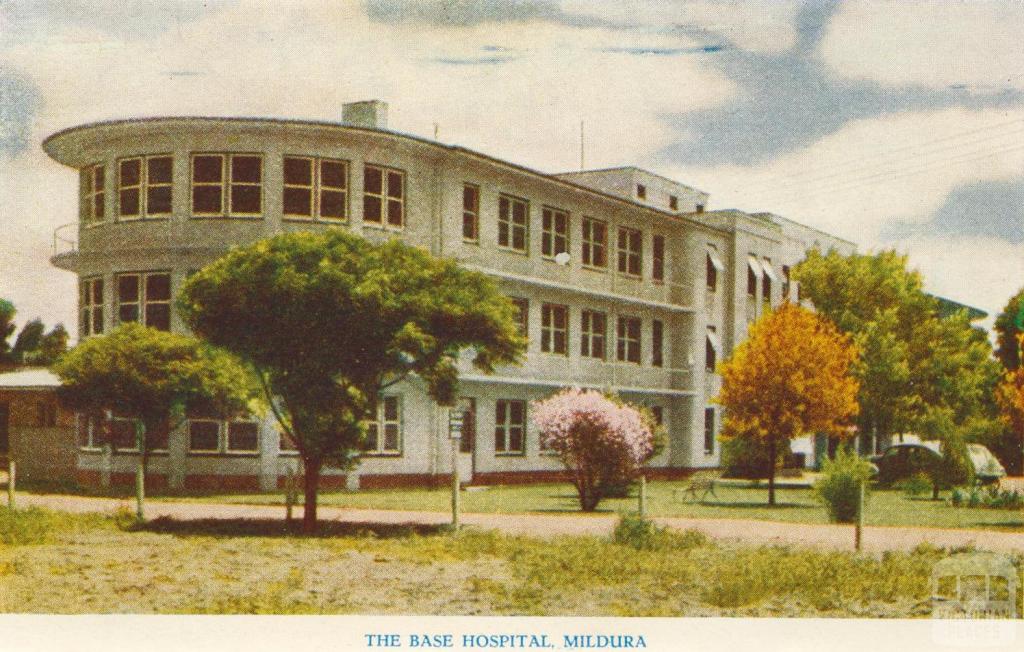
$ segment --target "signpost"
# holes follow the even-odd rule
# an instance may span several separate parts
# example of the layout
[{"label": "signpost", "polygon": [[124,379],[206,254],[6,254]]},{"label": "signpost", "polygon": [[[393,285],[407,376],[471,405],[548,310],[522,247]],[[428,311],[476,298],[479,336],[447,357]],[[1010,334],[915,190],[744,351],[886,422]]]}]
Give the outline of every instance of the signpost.
[{"label": "signpost", "polygon": [[459,444],[461,439],[464,422],[464,413],[455,409],[449,409],[449,437],[451,442],[452,488],[451,506],[452,510],[452,529],[457,531],[460,526],[459,520],[460,510],[460,481],[458,463]]}]

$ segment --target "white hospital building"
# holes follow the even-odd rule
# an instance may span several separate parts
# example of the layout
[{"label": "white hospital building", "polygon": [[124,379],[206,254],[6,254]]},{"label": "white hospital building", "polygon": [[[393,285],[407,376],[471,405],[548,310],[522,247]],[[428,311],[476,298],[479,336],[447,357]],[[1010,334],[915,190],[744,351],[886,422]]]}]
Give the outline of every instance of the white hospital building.
[{"label": "white hospital building", "polygon": [[[340,123],[244,118],[167,117],[98,123],[69,128],[45,139],[44,151],[80,176],[78,220],[60,230],[53,264],[78,276],[79,337],[104,333],[129,320],[172,331],[186,331],[172,300],[187,276],[236,246],[290,231],[344,228],[376,242],[397,238],[491,276],[518,305],[530,345],[524,363],[484,377],[467,366],[460,382],[460,410],[470,413],[470,425],[454,462],[448,445],[448,410],[434,404],[416,379],[397,387],[381,402],[370,445],[355,473],[325,470],[324,484],[368,487],[434,483],[448,476],[453,461],[474,484],[552,479],[560,470],[558,461],[540,450],[528,403],[571,385],[615,390],[626,400],[651,406],[669,432],[668,448],[650,464],[652,476],[673,476],[719,464],[716,363],[746,336],[747,326],[769,307],[800,296],[788,273],[810,247],[852,253],[854,244],[772,214],[707,209],[707,193],[632,166],[552,175],[464,148],[387,130],[385,103],[362,102],[346,105]],[[295,461],[295,453],[283,445],[272,420],[226,423],[198,416],[170,432],[149,463],[152,481],[173,487],[274,488]],[[127,479],[137,463],[128,438],[108,456],[85,428],[77,436],[76,473],[82,483]]]}]

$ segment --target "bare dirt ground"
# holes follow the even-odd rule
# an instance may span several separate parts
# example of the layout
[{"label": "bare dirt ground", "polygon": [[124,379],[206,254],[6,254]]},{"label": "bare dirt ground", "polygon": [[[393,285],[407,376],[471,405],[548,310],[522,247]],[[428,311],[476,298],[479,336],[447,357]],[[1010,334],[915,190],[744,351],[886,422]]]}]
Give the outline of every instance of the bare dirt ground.
[{"label": "bare dirt ground", "polygon": [[[701,519],[665,517],[655,519],[658,523],[677,530],[698,530],[714,538],[756,544],[795,544],[841,550],[852,550],[855,530],[851,525],[817,525],[734,519]],[[864,528],[863,547],[865,551],[910,550],[923,543],[946,548],[953,548],[971,545],[984,550],[1011,552],[1024,551],[1024,533],[933,528],[869,526]],[[471,527],[497,530],[509,533],[536,536],[577,535],[609,535],[615,526],[616,517],[611,515],[463,514],[462,522]],[[147,517],[151,519],[164,516],[179,520],[218,519],[284,519],[284,508],[273,506],[191,503],[153,500],[147,502]],[[322,506],[318,511],[322,520],[366,524],[445,524],[451,515],[440,512],[428,512],[342,509]],[[133,503],[127,500],[59,495],[18,495],[19,504],[72,512],[108,512],[121,507],[131,508]]]}]

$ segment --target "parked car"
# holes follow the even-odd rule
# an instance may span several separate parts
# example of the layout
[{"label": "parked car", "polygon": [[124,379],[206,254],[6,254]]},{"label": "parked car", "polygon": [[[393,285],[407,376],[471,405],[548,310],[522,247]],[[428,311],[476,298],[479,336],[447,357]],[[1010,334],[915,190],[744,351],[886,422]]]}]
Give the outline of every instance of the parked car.
[{"label": "parked car", "polygon": [[[891,484],[897,481],[921,473],[930,475],[931,470],[942,460],[943,455],[939,442],[897,443],[880,455],[869,458],[877,470],[877,478],[880,484]],[[976,480],[982,484],[995,483],[1007,475],[1005,469],[994,455],[985,446],[978,444],[967,444],[967,452],[974,471]]]}]

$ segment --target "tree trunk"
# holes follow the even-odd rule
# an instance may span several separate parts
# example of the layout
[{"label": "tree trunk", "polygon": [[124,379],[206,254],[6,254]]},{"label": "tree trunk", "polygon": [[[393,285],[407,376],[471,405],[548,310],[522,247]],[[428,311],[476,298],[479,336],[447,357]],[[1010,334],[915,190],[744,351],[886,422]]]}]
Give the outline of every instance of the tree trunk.
[{"label": "tree trunk", "polygon": [[775,495],[775,479],[777,462],[776,443],[774,436],[769,438],[769,454],[770,458],[769,463],[769,497],[768,504],[773,507],[776,504]]},{"label": "tree trunk", "polygon": [[145,438],[146,430],[145,426],[141,420],[136,420],[134,424],[136,433],[136,443],[139,453],[139,457],[136,472],[136,514],[137,520],[141,522],[145,520],[144,510],[145,488],[145,476],[147,459]]},{"label": "tree trunk", "polygon": [[303,523],[303,532],[307,534],[315,533],[317,529],[317,503],[319,479],[322,465],[321,460],[304,460],[304,500]]}]

